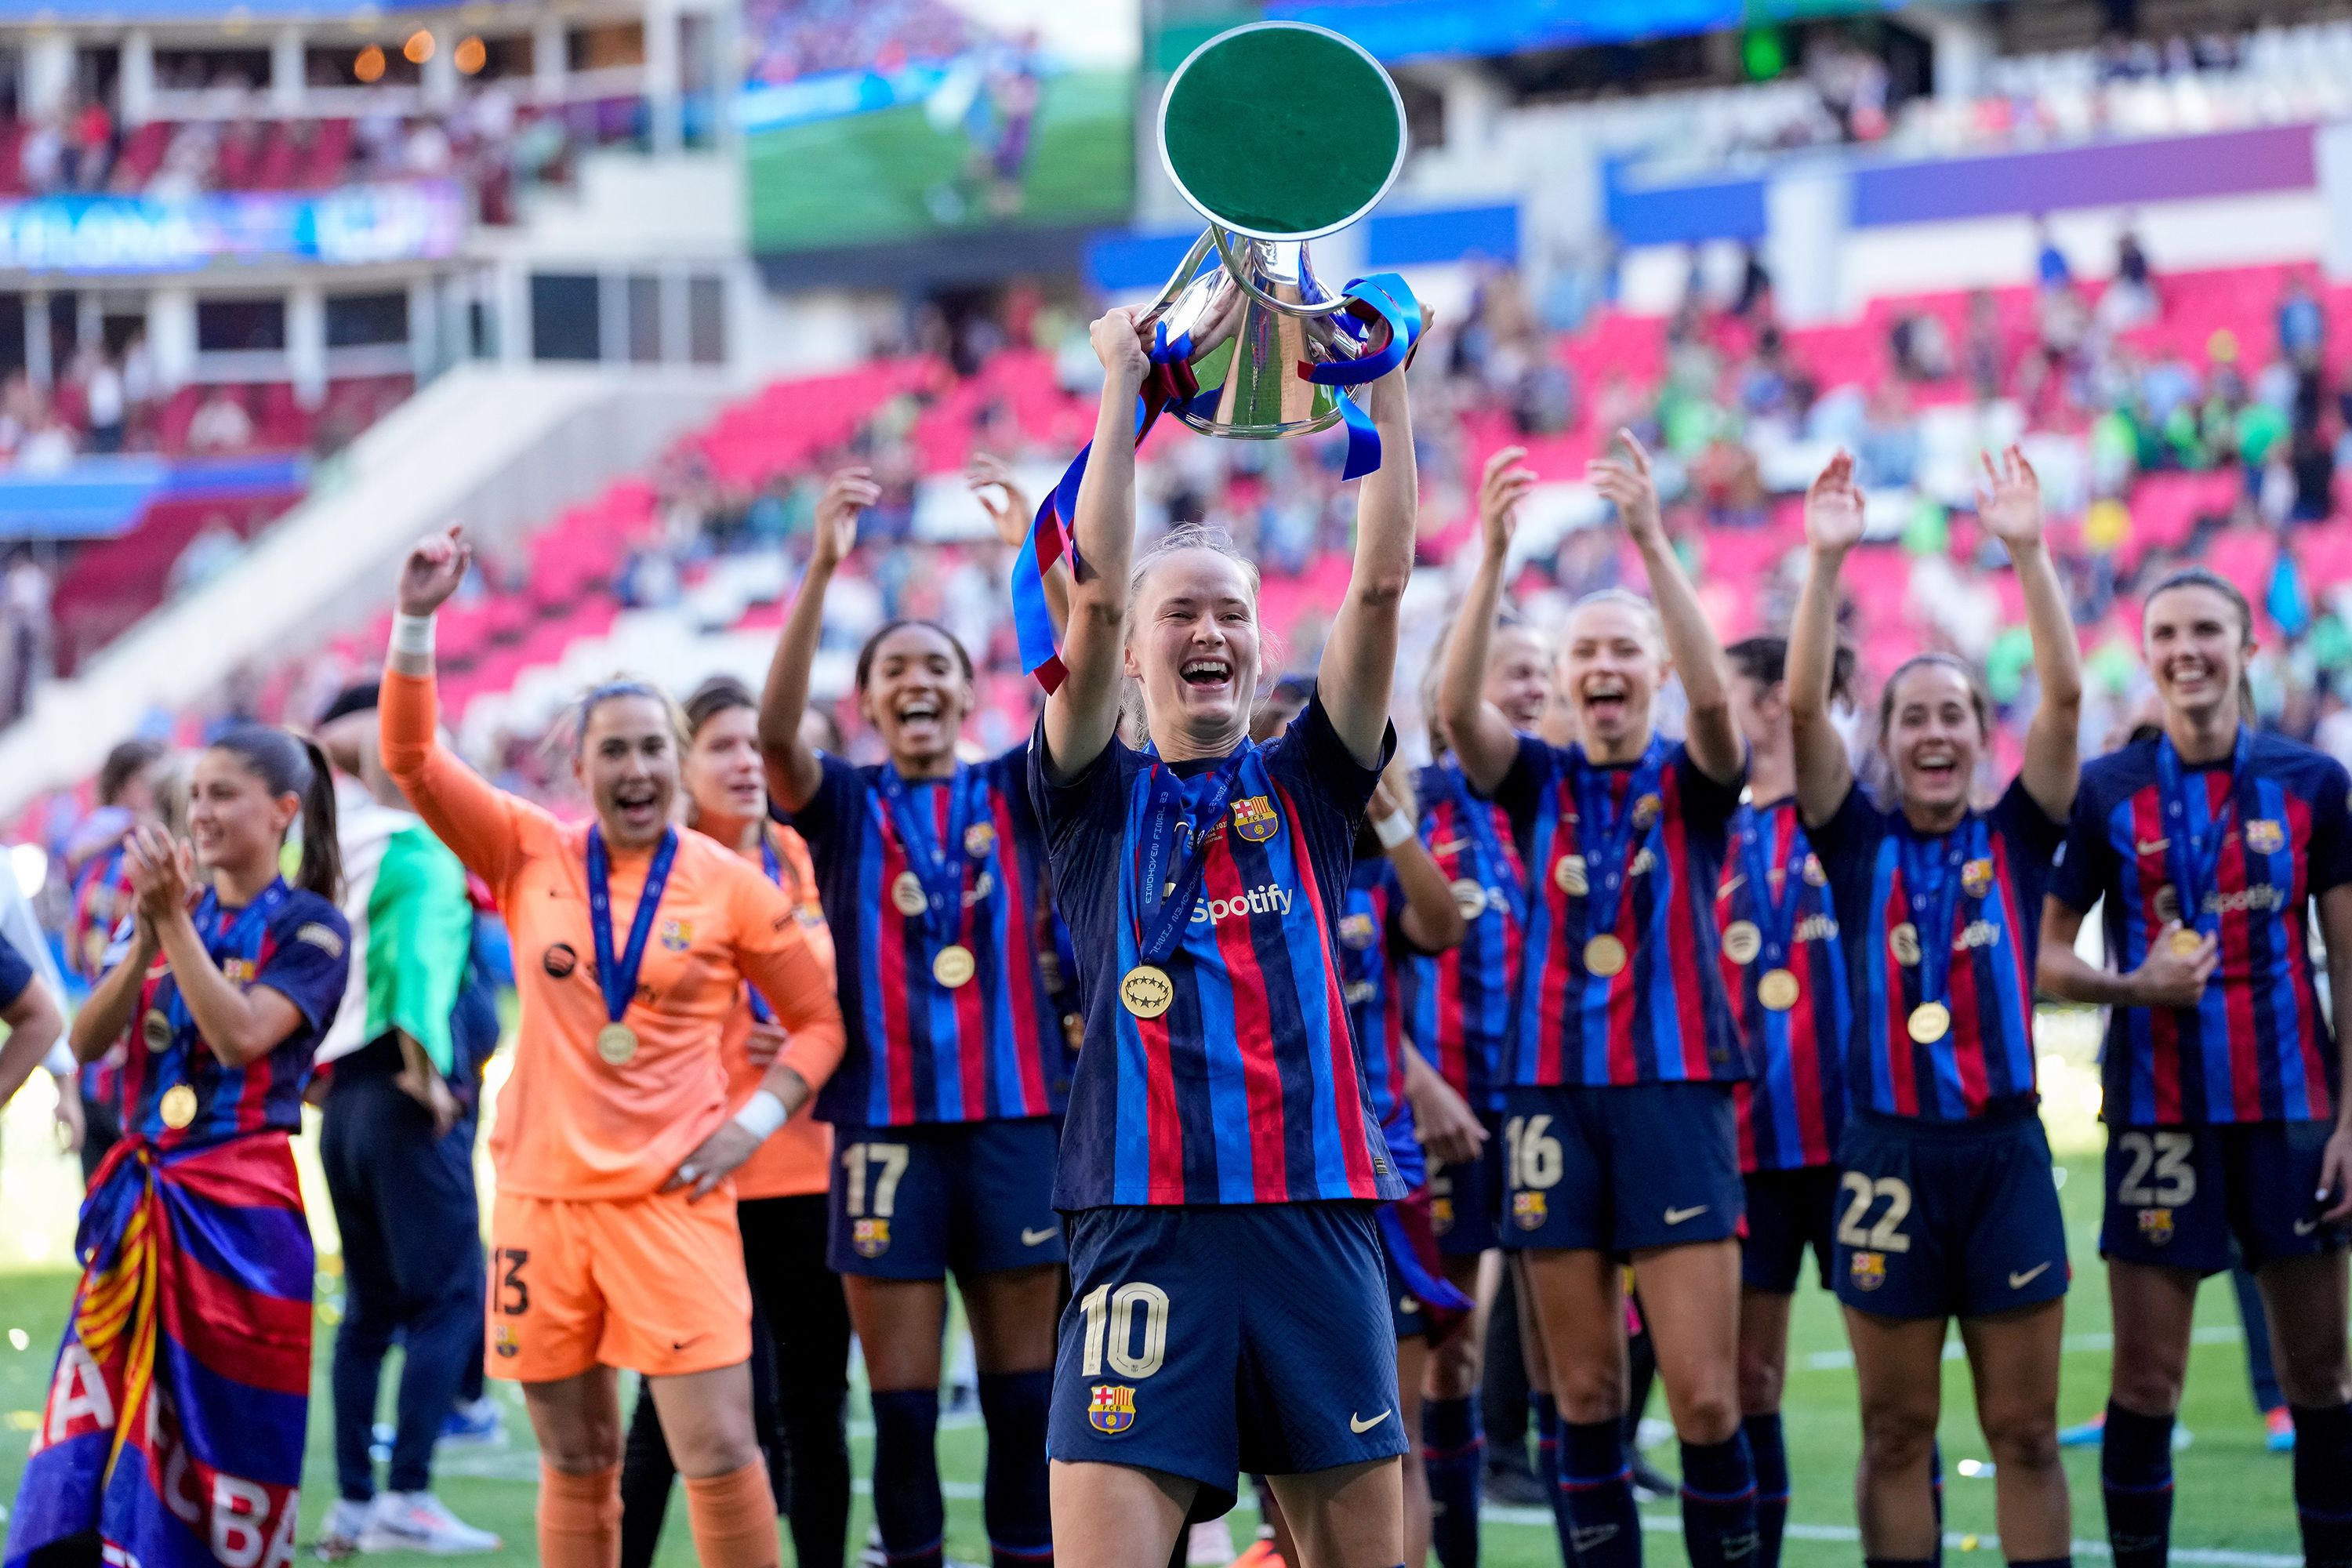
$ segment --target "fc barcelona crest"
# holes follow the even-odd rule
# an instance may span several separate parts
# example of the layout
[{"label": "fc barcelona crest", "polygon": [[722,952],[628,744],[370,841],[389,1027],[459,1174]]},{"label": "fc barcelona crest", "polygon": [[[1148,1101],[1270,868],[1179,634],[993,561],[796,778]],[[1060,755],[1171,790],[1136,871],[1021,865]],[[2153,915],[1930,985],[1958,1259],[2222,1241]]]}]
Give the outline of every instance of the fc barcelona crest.
[{"label": "fc barcelona crest", "polygon": [[992,850],[996,842],[996,832],[992,823],[974,823],[967,828],[963,842],[967,855],[974,858],[983,858]]},{"label": "fc barcelona crest", "polygon": [[1962,868],[1963,890],[1971,899],[1980,899],[1990,891],[1993,874],[1993,864],[1990,857],[1969,859]]},{"label": "fc barcelona crest", "polygon": [[1088,1415],[1089,1424],[1094,1429],[1108,1435],[1118,1435],[1130,1428],[1136,1420],[1135,1390],[1131,1385],[1097,1384],[1092,1386]]},{"label": "fc barcelona crest", "polygon": [[676,920],[667,920],[662,922],[659,932],[659,941],[666,950],[679,952],[687,951],[692,942],[693,929],[690,922]]},{"label": "fc barcelona crest", "polygon": [[2138,1210],[2137,1224],[2142,1239],[2148,1244],[2160,1247],[2169,1243],[2176,1233],[2176,1228],[2173,1210],[2168,1207],[2151,1207]]},{"label": "fc barcelona crest", "polygon": [[1864,1291],[1874,1291],[1885,1283],[1885,1254],[1876,1251],[1855,1251],[1850,1257],[1850,1279],[1856,1289]]},{"label": "fc barcelona crest", "polygon": [[1643,794],[1633,805],[1632,821],[1636,829],[1645,831],[1659,819],[1663,809],[1662,798],[1654,793]]},{"label": "fc barcelona crest", "polygon": [[1371,916],[1361,912],[1351,912],[1343,916],[1339,925],[1340,941],[1348,947],[1360,951],[1370,948],[1378,938],[1378,929]]},{"label": "fc barcelona crest", "polygon": [[888,1249],[890,1243],[889,1220],[878,1217],[859,1217],[852,1221],[851,1247],[860,1257],[870,1258],[878,1258]]},{"label": "fc barcelona crest", "polygon": [[1233,803],[1231,810],[1234,830],[1243,839],[1261,844],[1270,839],[1279,828],[1279,816],[1270,798],[1263,795],[1244,797]]},{"label": "fc barcelona crest", "polygon": [[1547,1194],[1539,1191],[1520,1191],[1512,1194],[1512,1210],[1515,1222],[1523,1231],[1533,1231],[1542,1227],[1548,1217]]},{"label": "fc barcelona crest", "polygon": [[2244,827],[2244,841],[2247,848],[2253,853],[2267,855],[2279,853],[2284,847],[2284,835],[2283,824],[2275,819],[2249,819]]}]

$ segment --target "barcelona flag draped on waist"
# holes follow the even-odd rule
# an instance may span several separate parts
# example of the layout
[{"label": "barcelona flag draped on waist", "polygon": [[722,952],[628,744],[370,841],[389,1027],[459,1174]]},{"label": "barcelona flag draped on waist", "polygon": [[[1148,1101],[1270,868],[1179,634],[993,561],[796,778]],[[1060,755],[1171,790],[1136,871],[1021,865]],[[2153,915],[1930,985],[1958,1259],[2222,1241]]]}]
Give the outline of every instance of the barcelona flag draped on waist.
[{"label": "barcelona flag draped on waist", "polygon": [[271,1131],[166,1154],[137,1138],[119,1145],[96,1177],[76,1240],[85,1270],[9,1522],[4,1568],[21,1568],[42,1547],[96,1531],[109,1563],[173,1568],[227,1563],[269,1568],[293,1560],[310,1378],[314,1256],[288,1138]]}]

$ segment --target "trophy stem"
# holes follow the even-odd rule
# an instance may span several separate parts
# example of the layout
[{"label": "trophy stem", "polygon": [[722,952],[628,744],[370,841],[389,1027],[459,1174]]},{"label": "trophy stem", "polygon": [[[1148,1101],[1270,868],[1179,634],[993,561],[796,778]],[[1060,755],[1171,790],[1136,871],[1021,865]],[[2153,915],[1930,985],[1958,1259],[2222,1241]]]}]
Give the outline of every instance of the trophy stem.
[{"label": "trophy stem", "polygon": [[[1213,242],[1229,276],[1253,300],[1282,316],[1312,320],[1331,316],[1348,309],[1350,302],[1343,296],[1311,304],[1285,301],[1259,288],[1229,245],[1229,237],[1222,226],[1212,223],[1203,237]],[[1197,242],[1194,250],[1196,257],[1200,247]],[[1195,263],[1188,258],[1187,268]]]}]

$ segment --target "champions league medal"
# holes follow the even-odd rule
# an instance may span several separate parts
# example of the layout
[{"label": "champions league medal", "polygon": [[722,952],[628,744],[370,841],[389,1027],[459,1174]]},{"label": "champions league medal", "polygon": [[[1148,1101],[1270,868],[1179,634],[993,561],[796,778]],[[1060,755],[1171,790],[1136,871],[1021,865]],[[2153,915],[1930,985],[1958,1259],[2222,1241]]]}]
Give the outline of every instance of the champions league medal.
[{"label": "champions league medal", "polygon": [[1156,965],[1145,963],[1129,970],[1120,983],[1121,1002],[1133,1016],[1146,1019],[1156,1018],[1169,1010],[1173,999],[1172,981],[1167,972]]},{"label": "champions league medal", "polygon": [[1625,944],[1614,935],[1605,934],[1590,938],[1583,949],[1584,968],[1591,974],[1603,978],[1613,977],[1626,967],[1628,953]]},{"label": "champions league medal", "polygon": [[1918,1044],[1928,1045],[1945,1037],[1950,1032],[1951,1016],[1948,1007],[1940,1002],[1930,1001],[1922,1004],[1912,1010],[1907,1018],[1907,1030],[1912,1039]]},{"label": "champions league medal", "polygon": [[[2251,750],[2252,731],[2242,723],[2235,741],[2225,805],[2219,812],[2209,813],[2202,828],[2193,832],[2187,803],[2190,792],[2180,758],[2168,735],[2159,736],[2157,746],[2158,779],[2166,816],[2169,868],[2175,889],[2176,917],[2183,925],[2169,940],[2172,952],[2184,958],[2195,955],[2206,934],[2201,925],[2207,897],[2217,890],[2221,853],[2237,816],[2239,784],[2243,779]],[[2245,857],[2247,879],[2252,880],[2252,852]],[[2251,841],[2254,825],[2248,824],[2248,850],[2260,853]],[[2201,776],[2195,786],[2201,792],[2206,786]]]},{"label": "champions league medal", "polygon": [[610,1067],[624,1067],[637,1055],[639,1041],[635,1032],[622,1021],[636,992],[643,956],[678,847],[679,837],[676,827],[667,827],[648,863],[625,948],[615,957],[609,882],[609,858],[600,826],[592,826],[587,839],[586,862],[588,902],[599,984],[608,1020],[594,1038],[597,1056]]},{"label": "champions league medal", "polygon": [[971,981],[976,973],[976,962],[971,950],[959,943],[951,943],[942,947],[934,959],[932,970],[935,980],[941,985],[950,989],[961,988]]},{"label": "champions league medal", "polygon": [[1579,862],[1586,882],[1600,872],[1602,883],[1585,907],[1586,930],[1600,930],[1585,942],[1582,954],[1585,972],[1598,978],[1611,979],[1627,968],[1628,948],[1613,932],[1635,859],[1635,853],[1659,813],[1654,803],[1667,754],[1664,744],[1654,738],[1628,779],[1623,811],[1613,810],[1604,770],[1590,763],[1580,748],[1575,754],[1574,789],[1578,797],[1580,846],[1591,853],[1590,863]]},{"label": "champions league medal", "polygon": [[2177,955],[2186,958],[2195,956],[2201,946],[2204,939],[2196,930],[2184,926],[2173,933],[2169,941],[2171,951]]},{"label": "champions league medal", "polygon": [[1922,842],[1898,823],[1897,855],[1905,891],[1916,921],[1913,941],[1918,954],[1917,993],[1921,1000],[1907,1015],[1906,1030],[1916,1044],[1932,1045],[1950,1034],[1953,1015],[1946,1000],[1956,927],[1969,851],[1983,830],[1980,819],[1969,817],[1936,843]]},{"label": "champions league medal", "polygon": [[186,1129],[195,1120],[199,1107],[198,1098],[193,1088],[184,1082],[174,1085],[164,1092],[160,1100],[160,1117],[165,1127],[175,1131]]},{"label": "champions league medal", "polygon": [[1794,1006],[1801,994],[1801,985],[1794,973],[1786,968],[1773,968],[1760,977],[1758,988],[1759,1000],[1769,1010],[1785,1013]]}]

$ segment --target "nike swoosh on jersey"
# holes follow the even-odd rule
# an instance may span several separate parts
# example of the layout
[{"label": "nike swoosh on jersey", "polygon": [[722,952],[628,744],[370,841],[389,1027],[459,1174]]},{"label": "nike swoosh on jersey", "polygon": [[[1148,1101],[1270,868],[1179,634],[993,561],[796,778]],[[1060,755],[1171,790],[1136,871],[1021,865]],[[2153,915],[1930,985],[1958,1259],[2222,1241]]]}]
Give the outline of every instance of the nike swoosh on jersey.
[{"label": "nike swoosh on jersey", "polygon": [[2319,1221],[2314,1219],[2302,1219],[2293,1222],[2293,1230],[2296,1236],[2303,1237],[2314,1234],[2318,1227]]},{"label": "nike swoosh on jersey", "polygon": [[1368,1432],[1378,1426],[1392,1414],[1392,1408],[1385,1408],[1370,1420],[1363,1420],[1351,1412],[1349,1425],[1352,1432],[1359,1435]]},{"label": "nike swoosh on jersey", "polygon": [[2162,837],[2150,841],[2135,840],[2135,847],[2137,853],[2144,856],[2158,854],[2167,851],[2169,846],[2169,837]]},{"label": "nike swoosh on jersey", "polygon": [[2013,1289],[2022,1289],[2050,1268],[2051,1264],[2046,1261],[2026,1271],[2021,1272],[2011,1271],[2008,1277],[2009,1287]]},{"label": "nike swoosh on jersey", "polygon": [[1710,1205],[1702,1205],[1687,1208],[1679,1208],[1669,1207],[1664,1211],[1664,1222],[1670,1226],[1678,1226],[1706,1212]]},{"label": "nike swoosh on jersey", "polygon": [[1430,852],[1434,856],[1442,856],[1455,853],[1467,847],[1469,841],[1465,838],[1456,838],[1430,846]]},{"label": "nike swoosh on jersey", "polygon": [[1059,1234],[1057,1227],[1048,1227],[1042,1229],[1032,1229],[1024,1227],[1020,1234],[1024,1247],[1037,1247],[1051,1239]]}]

